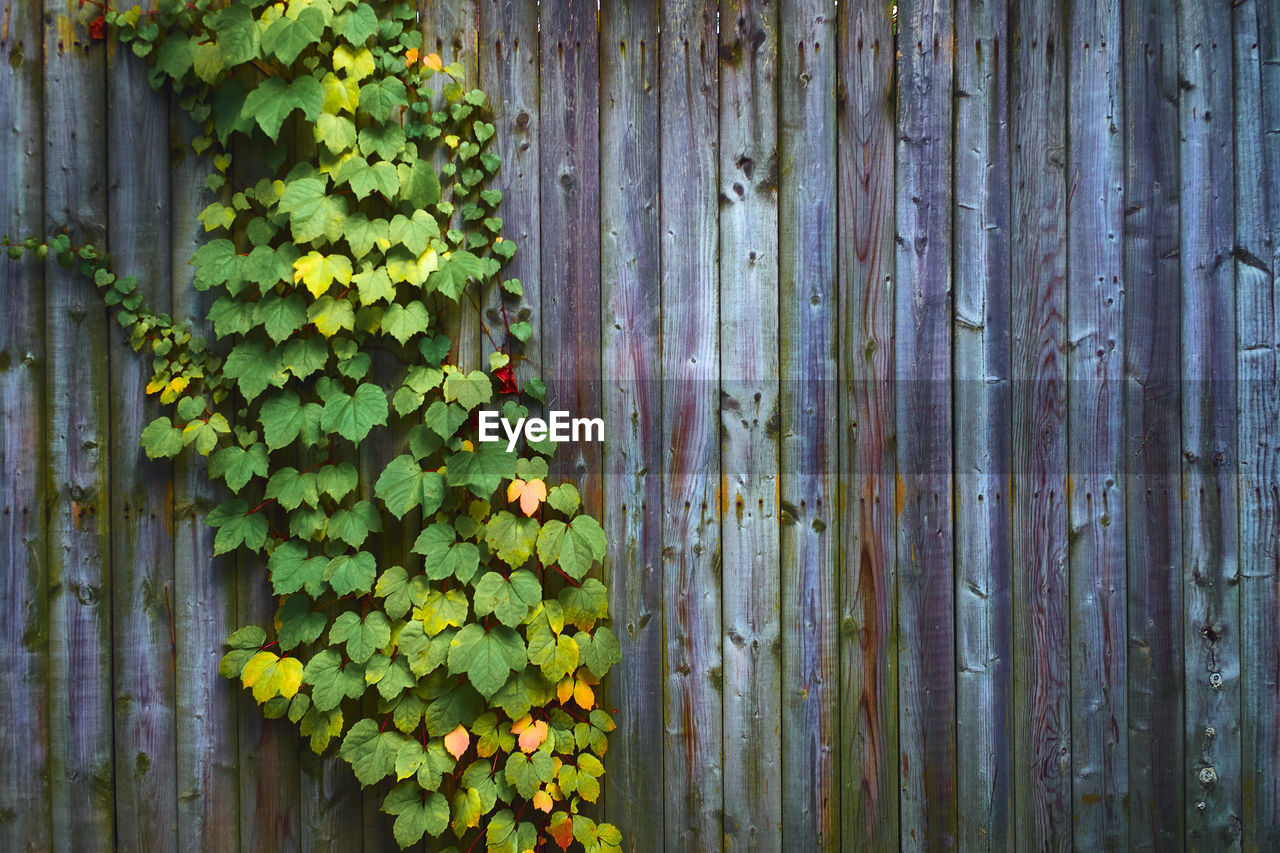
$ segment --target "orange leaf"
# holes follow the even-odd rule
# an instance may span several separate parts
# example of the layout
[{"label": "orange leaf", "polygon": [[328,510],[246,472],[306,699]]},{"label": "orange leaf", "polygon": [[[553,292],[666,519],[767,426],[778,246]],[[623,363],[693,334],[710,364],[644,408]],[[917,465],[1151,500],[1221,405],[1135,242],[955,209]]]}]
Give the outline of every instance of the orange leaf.
[{"label": "orange leaf", "polygon": [[572,827],[572,821],[565,812],[557,812],[551,819],[548,825],[548,829],[555,842],[564,850],[568,849],[573,840]]},{"label": "orange leaf", "polygon": [[591,687],[582,680],[577,680],[574,685],[573,698],[580,707],[585,710],[589,710],[593,708],[595,704],[595,698]]},{"label": "orange leaf", "polygon": [[470,737],[466,729],[460,724],[456,729],[444,737],[444,744],[448,752],[456,759],[460,759],[467,749],[469,745]]},{"label": "orange leaf", "polygon": [[522,752],[530,753],[538,748],[546,739],[548,735],[548,724],[544,721],[538,721],[525,729],[519,736],[519,746]]},{"label": "orange leaf", "polygon": [[516,479],[509,484],[507,491],[508,502],[515,502],[518,498],[521,510],[526,516],[531,516],[537,512],[539,505],[547,498],[547,489],[545,483],[540,479],[527,481]]},{"label": "orange leaf", "polygon": [[423,59],[423,64],[430,69],[434,71],[439,72],[443,70],[443,63],[441,57],[435,53],[430,53]]},{"label": "orange leaf", "polygon": [[511,734],[519,735],[525,731],[532,723],[532,719],[531,714],[526,714],[511,724]]},{"label": "orange leaf", "polygon": [[545,813],[550,813],[553,807],[553,800],[545,791],[539,790],[534,796],[532,801],[535,808],[541,810]]},{"label": "orange leaf", "polygon": [[557,699],[561,704],[565,704],[573,696],[574,690],[574,680],[570,677],[566,677],[557,684]]},{"label": "orange leaf", "polygon": [[420,54],[417,48],[411,48],[407,50],[405,55],[406,63],[411,66],[418,61]]}]

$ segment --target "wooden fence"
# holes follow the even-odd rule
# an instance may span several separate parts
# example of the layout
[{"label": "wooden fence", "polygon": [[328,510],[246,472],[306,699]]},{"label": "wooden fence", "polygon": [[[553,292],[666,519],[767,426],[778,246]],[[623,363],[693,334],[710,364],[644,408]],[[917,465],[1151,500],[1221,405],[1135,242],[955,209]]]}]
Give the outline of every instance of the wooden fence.
[{"label": "wooden fence", "polygon": [[[536,334],[533,353],[561,409],[606,418],[606,443],[580,446],[566,468],[607,523],[613,620],[626,656],[607,683],[620,728],[611,738],[604,813],[624,829],[627,850],[1280,849],[1280,290],[1280,4],[1264,0],[957,0],[787,0],[594,2],[488,0],[425,6],[428,43],[463,62],[498,104],[504,216]],[[144,462],[135,437],[157,409],[141,392],[146,370],[110,325],[92,287],[56,267],[0,264],[0,849],[386,850],[390,823],[337,759],[318,760],[215,671],[228,627],[271,615],[263,571],[214,558],[201,515],[215,499],[198,464]],[[65,224],[100,236],[157,305],[198,322],[208,304],[189,287],[206,167],[186,153],[178,107],[148,89],[145,64],[87,35],[88,12],[64,1],[0,0],[0,231],[17,235]]]}]

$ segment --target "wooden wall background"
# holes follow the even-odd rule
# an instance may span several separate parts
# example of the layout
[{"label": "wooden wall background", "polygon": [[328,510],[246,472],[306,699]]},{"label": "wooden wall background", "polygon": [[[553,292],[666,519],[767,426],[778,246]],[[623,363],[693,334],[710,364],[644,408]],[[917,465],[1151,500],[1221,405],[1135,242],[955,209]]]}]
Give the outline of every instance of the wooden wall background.
[{"label": "wooden wall background", "polygon": [[[604,813],[624,829],[629,850],[1280,849],[1280,246],[1280,5],[1269,0],[899,0],[894,24],[887,0],[665,0],[658,2],[477,1],[425,4],[427,40],[465,63],[499,105],[505,218],[556,407],[605,417],[607,441],[563,462],[608,523],[613,616],[626,656],[608,683],[620,727],[612,740]],[[156,409],[141,393],[145,369],[109,324],[91,286],[55,266],[0,264],[0,846],[6,850],[388,850],[391,824],[336,759],[318,760],[215,673],[228,626],[270,615],[262,570],[210,557],[212,535],[199,519],[214,498],[197,463],[146,463],[134,438]],[[205,166],[181,152],[187,131],[176,106],[147,88],[144,64],[87,37],[88,11],[66,0],[0,0],[0,231],[17,235],[65,224],[100,235],[158,305],[198,321],[207,305],[189,286]]]}]

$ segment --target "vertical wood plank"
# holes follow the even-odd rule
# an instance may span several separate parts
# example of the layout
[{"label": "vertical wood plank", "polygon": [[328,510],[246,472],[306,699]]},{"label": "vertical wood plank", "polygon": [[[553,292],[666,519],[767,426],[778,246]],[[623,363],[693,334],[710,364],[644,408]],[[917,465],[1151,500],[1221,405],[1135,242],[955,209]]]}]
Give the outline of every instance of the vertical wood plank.
[{"label": "vertical wood plank", "polygon": [[894,849],[899,843],[899,798],[896,580],[894,321],[895,249],[895,33],[884,6],[875,0],[858,0],[839,4],[838,156],[839,406],[841,499],[839,532],[842,567],[840,573],[840,841],[843,849]]},{"label": "vertical wood plank", "polygon": [[633,853],[662,849],[664,842],[663,690],[661,513],[663,504],[660,361],[659,223],[658,80],[658,16],[655,3],[638,1],[602,5],[600,26],[601,246],[603,405],[606,443],[602,460],[607,500],[603,521],[609,542],[607,560],[612,626],[619,639],[623,658],[606,679],[608,708],[616,708],[617,731],[611,736],[605,780],[605,818],[623,829],[624,848]]},{"label": "vertical wood plank", "polygon": [[1178,5],[1180,93],[1179,101],[1181,194],[1182,459],[1185,680],[1185,771],[1188,847],[1238,848],[1241,798],[1238,557],[1236,467],[1236,312],[1234,264],[1230,262],[1234,239],[1232,40],[1229,4],[1184,3]]},{"label": "vertical wood plank", "polygon": [[[7,850],[48,850],[52,843],[49,794],[48,657],[50,648],[46,586],[48,581],[46,508],[48,451],[45,427],[47,354],[43,323],[46,299],[43,265],[30,254],[19,264],[4,258],[0,270],[0,573],[3,609],[0,619],[0,707],[5,708],[6,723],[0,730],[0,846]],[[44,233],[44,150],[42,104],[42,32],[39,4],[9,0],[0,9],[4,25],[0,33],[0,127],[5,128],[0,148],[0,232],[15,240]]]},{"label": "vertical wood plank", "polygon": [[1128,564],[1128,732],[1130,847],[1136,850],[1178,850],[1184,843],[1182,766],[1183,694],[1180,474],[1180,385],[1179,254],[1177,18],[1173,0],[1131,0],[1124,9],[1125,159],[1124,264],[1125,436],[1126,484],[1125,529]]},{"label": "vertical wood plank", "polygon": [[713,850],[722,848],[722,749],[721,566],[717,489],[720,482],[718,386],[719,375],[717,211],[717,8],[711,0],[666,0],[662,3],[659,63],[661,118],[660,122],[661,324],[663,471],[663,608],[666,742],[664,752],[666,850]]},{"label": "vertical wood plank", "polygon": [[[65,270],[49,256],[46,265],[47,302],[44,323],[49,358],[45,440],[49,443],[48,483],[50,647],[50,790],[55,850],[89,851],[114,847],[110,541],[111,492],[109,475],[110,395],[107,315],[94,286],[75,269]],[[106,215],[105,74],[103,46],[90,42],[86,26],[94,11],[60,0],[45,5],[45,127],[53,131],[45,135],[46,234],[67,227],[75,243],[102,243]]]},{"label": "vertical wood plank", "polygon": [[1015,840],[1019,849],[1066,850],[1072,845],[1070,659],[1068,612],[1066,485],[1066,410],[1064,338],[1067,188],[1065,178],[1065,50],[1061,4],[1038,0],[1020,0],[1010,8],[1013,48],[1011,79],[1011,236],[1013,421],[1015,732],[1015,785],[1019,793]]},{"label": "vertical wood plank", "polygon": [[717,511],[721,520],[724,695],[724,846],[731,849],[781,849],[782,792],[779,634],[779,480],[778,476],[779,316],[778,9],[770,2],[725,0],[719,11],[719,171],[720,457],[721,473]]},{"label": "vertical wood plank", "polygon": [[809,0],[785,6],[780,20],[779,137],[779,312],[781,377],[782,579],[783,728],[781,774],[783,828],[781,848],[814,851],[839,849],[838,695],[839,679],[837,580],[839,519],[838,448],[837,273],[836,70],[835,5],[827,0]]},{"label": "vertical wood plank", "polygon": [[901,843],[906,849],[947,848],[955,845],[957,829],[955,805],[955,693],[952,471],[951,352],[950,318],[952,194],[952,87],[954,37],[951,5],[937,0],[899,4],[896,260],[898,287],[895,294],[897,456],[899,476],[897,544],[899,647],[899,750],[901,766]]},{"label": "vertical wood plank", "polygon": [[1235,6],[1237,217],[1235,244],[1237,287],[1237,342],[1240,475],[1240,615],[1242,702],[1242,845],[1245,850],[1260,851],[1280,847],[1280,456],[1280,293],[1277,289],[1277,231],[1280,227],[1280,146],[1273,131],[1280,128],[1280,14],[1273,3],[1248,1]]},{"label": "vertical wood plank", "polygon": [[954,361],[957,663],[957,802],[960,848],[967,850],[1012,850],[1015,795],[1010,772],[1013,760],[1012,619],[1010,342],[1008,80],[1010,46],[1006,5],[997,1],[956,4],[956,100],[954,242],[956,248],[953,320]]},{"label": "vertical wood plank", "polygon": [[[542,324],[544,331],[542,358],[548,392],[547,409],[569,411],[572,417],[599,418],[601,405],[600,360],[600,257],[599,40],[595,6],[581,0],[551,0],[540,5],[542,35],[540,68],[541,98],[539,132],[541,187],[541,229],[547,236],[541,247]],[[582,494],[584,511],[599,514],[603,499],[600,443],[584,442],[559,447],[550,474],[555,479],[573,479]]]},{"label": "vertical wood plank", "polygon": [[[146,460],[138,441],[142,430],[161,410],[155,398],[144,393],[152,370],[149,361],[136,355],[120,328],[113,323],[109,333],[111,365],[110,421],[113,632],[113,658],[115,745],[116,844],[126,849],[167,850],[177,847],[175,720],[176,634],[172,630],[173,584],[172,464]],[[167,98],[153,91],[147,81],[147,65],[119,43],[108,44],[106,150],[108,214],[107,242],[117,276],[134,275],[146,303],[157,313],[170,313],[169,254],[169,170],[144,166],[167,162],[169,125]]]},{"label": "vertical wood plank", "polygon": [[[219,677],[217,670],[227,636],[235,629],[236,579],[234,559],[229,556],[213,557],[214,530],[203,523],[208,511],[222,499],[216,486],[209,481],[204,458],[186,453],[174,463],[174,571],[173,604],[178,666],[176,683],[178,720],[197,722],[177,727],[177,829],[180,850],[236,850],[239,842],[239,804],[237,706],[238,682]],[[187,323],[193,333],[212,341],[212,325],[205,319],[214,294],[194,290],[191,258],[206,238],[197,216],[214,198],[203,184],[211,166],[196,156],[189,145],[197,129],[181,112],[175,95],[170,101],[170,142],[175,162],[170,182],[172,304],[174,320]]]},{"label": "vertical wood plank", "polygon": [[1068,443],[1067,447],[1071,653],[1073,843],[1077,849],[1110,850],[1128,847],[1127,804],[1125,541],[1125,485],[1123,475],[1123,280],[1122,231],[1124,162],[1122,136],[1121,29],[1119,0],[1093,0],[1070,5],[1068,44],[1068,173],[1072,184],[1068,199],[1067,370]]}]

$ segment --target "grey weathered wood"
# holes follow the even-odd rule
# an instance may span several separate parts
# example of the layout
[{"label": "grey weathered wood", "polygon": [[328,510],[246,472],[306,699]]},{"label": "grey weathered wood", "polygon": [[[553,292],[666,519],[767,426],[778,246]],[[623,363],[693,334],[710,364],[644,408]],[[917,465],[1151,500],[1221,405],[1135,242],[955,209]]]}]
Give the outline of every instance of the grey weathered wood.
[{"label": "grey weathered wood", "polygon": [[658,137],[658,15],[654,4],[639,0],[601,6],[600,64],[602,380],[606,443],[602,462],[607,501],[603,522],[609,541],[606,569],[613,629],[620,640],[623,660],[606,679],[606,700],[618,723],[607,754],[604,817],[623,829],[625,849],[634,853],[662,849],[664,842],[663,706],[662,547],[661,529],[662,487],[660,304],[655,285],[659,280],[659,151],[654,142]]},{"label": "grey weathered wood", "polygon": [[836,151],[836,8],[827,0],[788,4],[780,10],[779,145],[778,155],[779,303],[780,396],[770,404],[781,409],[782,729],[782,848],[815,851],[839,848],[839,678],[837,583],[839,543],[838,419],[837,176]]},{"label": "grey weathered wood", "polygon": [[666,736],[663,753],[665,849],[713,849],[721,846],[724,787],[721,763],[723,690],[718,490],[720,486],[718,380],[719,375],[717,211],[717,9],[710,0],[668,0],[662,3],[658,64],[661,110],[660,134],[661,311],[663,528],[664,705]]},{"label": "grey weathered wood", "polygon": [[[5,709],[5,725],[0,726],[0,815],[0,846],[8,850],[47,850],[52,844],[51,807],[49,796],[49,630],[46,588],[48,580],[46,504],[49,449],[44,424],[48,355],[43,327],[46,299],[44,265],[30,254],[20,265],[3,257],[0,267],[0,582],[4,583],[0,595],[0,706]],[[0,233],[15,240],[44,233],[44,146],[42,116],[42,31],[39,5],[9,0],[0,10],[0,128],[4,129],[4,156],[0,160]]]},{"label": "grey weathered wood", "polygon": [[[199,722],[179,725],[177,733],[176,770],[178,808],[177,833],[181,850],[237,849],[239,831],[238,744],[236,706],[240,683],[219,677],[217,670],[227,636],[235,629],[236,577],[233,557],[212,557],[215,531],[204,523],[204,516],[224,495],[209,479],[204,458],[185,454],[174,463],[174,580],[172,598],[178,667],[176,682],[178,720]],[[196,217],[214,197],[203,185],[211,165],[196,156],[189,145],[197,130],[171,97],[171,149],[179,153],[170,180],[170,189],[172,310],[175,321],[188,323],[193,333],[212,341],[212,326],[205,318],[215,293],[194,291],[191,258],[207,237]]]},{"label": "grey weathered wood", "polygon": [[1221,9],[1185,1],[1178,4],[1178,37],[1181,206],[1182,454],[1184,640],[1186,836],[1189,848],[1235,849],[1239,846],[1241,795],[1238,560],[1236,455],[1236,310],[1233,250],[1234,195],[1231,18],[1224,3]]},{"label": "grey weathered wood", "polygon": [[1242,848],[1259,851],[1280,847],[1280,511],[1280,293],[1277,289],[1277,232],[1280,228],[1280,147],[1273,132],[1280,126],[1280,16],[1274,4],[1249,0],[1234,7],[1236,184],[1237,211],[1234,248],[1236,270],[1239,474],[1241,687],[1242,691]]},{"label": "grey weathered wood", "polygon": [[[48,447],[47,492],[50,678],[50,754],[49,771],[54,850],[88,851],[114,846],[111,605],[111,516],[108,326],[107,313],[93,285],[74,268],[64,271],[50,255],[46,263],[46,313],[44,318],[48,363],[44,437]],[[103,243],[106,208],[104,47],[89,40],[86,26],[94,11],[54,0],[45,6],[44,55],[45,232],[67,227],[75,243]]]},{"label": "grey weathered wood", "polygon": [[[110,332],[110,415],[113,641],[116,844],[125,849],[164,850],[176,848],[177,815],[175,749],[176,632],[173,621],[174,567],[172,464],[146,460],[138,436],[160,410],[156,396],[144,392],[152,372],[150,361],[136,356],[123,331],[113,323]],[[154,312],[171,312],[170,265],[169,170],[147,168],[144,164],[166,162],[169,145],[168,98],[151,90],[146,69],[127,48],[114,43],[108,47],[106,152],[108,216],[107,241],[117,275],[136,275],[139,292]]]},{"label": "grey weathered wood", "polygon": [[1128,563],[1128,772],[1130,791],[1130,846],[1137,850],[1179,849],[1183,843],[1183,756],[1181,528],[1179,455],[1180,429],[1179,229],[1176,16],[1172,0],[1136,0],[1124,8],[1125,200],[1124,225],[1125,377],[1126,543]]},{"label": "grey weathered wood", "polygon": [[1094,0],[1070,5],[1068,55],[1068,172],[1072,186],[1068,196],[1067,377],[1068,432],[1067,436],[1071,657],[1073,843],[1077,849],[1112,850],[1128,847],[1125,556],[1125,493],[1123,449],[1124,344],[1123,219],[1124,147],[1120,133],[1123,117],[1120,53],[1122,49],[1119,0]]},{"label": "grey weathered wood", "polygon": [[895,356],[897,455],[900,489],[897,523],[898,619],[900,636],[908,640],[898,644],[899,752],[902,769],[900,843],[909,849],[953,846],[956,840],[954,595],[951,374],[952,76],[955,49],[951,5],[924,0],[899,5],[896,231]]},{"label": "grey weathered wood", "polygon": [[1013,474],[1015,745],[1014,783],[1019,802],[1014,841],[1019,848],[1065,850],[1072,844],[1070,661],[1067,566],[1065,341],[1064,337],[1067,183],[1065,176],[1065,36],[1060,3],[1023,0],[1011,6],[1011,222]]},{"label": "grey weathered wood", "polygon": [[955,259],[953,334],[954,350],[953,400],[955,409],[957,728],[957,802],[960,848],[967,850],[1012,850],[1016,793],[1011,779],[1013,718],[1011,564],[1010,324],[1008,136],[1008,83],[1010,44],[1006,4],[983,2],[956,5]]},{"label": "grey weathered wood", "polygon": [[842,487],[839,526],[842,561],[840,572],[840,805],[839,838],[843,848],[890,849],[898,845],[899,784],[896,595],[896,433],[894,391],[895,181],[895,35],[883,5],[873,0],[839,4],[838,35],[838,252],[839,456]]},{"label": "grey weathered wood", "polygon": [[722,649],[724,673],[724,791],[724,846],[754,850],[781,849],[783,779],[781,757],[779,582],[779,314],[778,9],[772,2],[721,2],[719,36],[719,185],[720,451],[721,481],[716,493],[721,526]]}]

